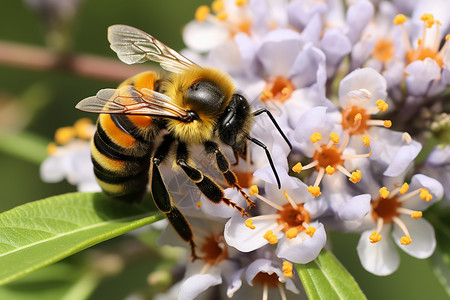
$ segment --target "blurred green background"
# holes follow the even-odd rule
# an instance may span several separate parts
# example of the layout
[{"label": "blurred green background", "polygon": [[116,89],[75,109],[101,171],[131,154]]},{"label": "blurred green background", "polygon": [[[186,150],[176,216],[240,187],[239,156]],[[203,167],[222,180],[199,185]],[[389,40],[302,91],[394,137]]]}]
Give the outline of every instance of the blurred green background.
[{"label": "blurred green background", "polygon": [[[95,116],[78,111],[74,107],[79,100],[94,94],[101,88],[117,86],[118,82],[92,79],[61,71],[40,71],[0,64],[0,137],[4,138],[0,143],[13,145],[22,139],[35,141],[36,148],[25,146],[26,150],[33,152],[37,158],[42,157],[43,149],[53,138],[54,131],[59,127],[72,125],[79,118],[88,117],[94,120]],[[106,39],[106,30],[109,25],[121,23],[134,26],[150,33],[175,49],[183,48],[181,34],[182,26],[192,19],[197,6],[211,3],[199,0],[191,1],[169,0],[165,1],[145,0],[111,1],[105,0],[81,0],[74,21],[69,31],[70,49],[73,53],[93,54],[116,59]],[[111,293],[113,286],[124,285],[120,290],[131,291],[146,288],[146,276],[158,268],[156,262],[157,254],[150,252],[142,256],[142,261],[134,262],[122,274],[109,276],[106,280],[92,280],[80,267],[91,261],[89,257],[94,251],[105,251],[110,252],[127,246],[136,247],[136,241],[129,237],[122,237],[102,244],[90,250],[10,284],[0,290],[0,299],[27,299],[25,290],[33,291],[34,299],[60,299],[62,294],[66,295],[67,286],[73,287],[75,283],[89,287],[89,281],[95,291],[90,299],[123,299],[127,293]],[[335,254],[353,275],[369,299],[447,299],[447,294],[434,276],[429,262],[418,260],[402,254],[400,269],[393,275],[386,277],[376,277],[363,270],[356,255],[358,236],[331,233],[331,246]],[[0,146],[0,187],[1,191],[0,212],[27,202],[75,190],[69,183],[48,184],[41,181],[39,175],[39,166],[35,159],[23,159],[17,152],[10,153]],[[8,41],[43,47],[51,47],[46,40],[46,28],[41,17],[22,0],[3,0],[0,22],[0,41]],[[48,278],[47,284],[37,284],[33,278]],[[146,235],[147,243],[154,245],[154,236]],[[169,263],[174,263],[173,258],[168,258]]]}]

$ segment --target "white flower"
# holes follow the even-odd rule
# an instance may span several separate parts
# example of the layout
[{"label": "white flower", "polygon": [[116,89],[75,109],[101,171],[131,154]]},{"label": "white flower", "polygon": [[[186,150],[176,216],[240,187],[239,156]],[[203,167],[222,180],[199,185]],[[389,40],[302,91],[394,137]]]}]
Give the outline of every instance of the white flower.
[{"label": "white flower", "polygon": [[357,251],[363,267],[368,271],[377,275],[389,275],[397,269],[399,264],[399,257],[394,245],[387,235],[391,234],[396,245],[411,256],[422,259],[429,257],[434,251],[436,244],[433,227],[427,221],[422,218],[422,211],[441,198],[443,194],[442,185],[436,180],[421,174],[417,174],[412,177],[410,186],[401,183],[401,178],[383,177],[386,185],[380,188],[377,195],[376,184],[372,181],[367,184],[367,189],[372,195],[372,212],[367,215],[364,229],[357,247]]},{"label": "white flower", "polygon": [[93,169],[93,165],[90,156],[90,141],[95,131],[95,127],[89,119],[80,119],[75,123],[73,127],[64,127],[57,130],[55,134],[55,143],[51,143],[48,148],[49,156],[41,165],[40,170],[40,174],[43,181],[53,183],[66,179],[71,184],[77,186],[78,191],[83,192],[93,192],[102,191],[96,180]]},{"label": "white flower", "polygon": [[265,191],[267,198],[260,195],[256,186],[251,187],[251,195],[255,195],[268,206],[257,206],[262,213],[256,216],[244,219],[236,215],[231,218],[225,226],[224,235],[228,244],[243,252],[253,251],[267,244],[278,244],[277,251],[277,256],[298,263],[306,263],[316,258],[326,241],[326,235],[323,225],[315,220],[317,216],[313,205],[309,208],[310,201],[305,201],[312,198],[307,191],[307,187],[299,179],[288,176],[286,170],[277,168],[284,191],[278,190],[273,174],[265,168],[256,172],[255,176],[259,177],[265,181]]}]

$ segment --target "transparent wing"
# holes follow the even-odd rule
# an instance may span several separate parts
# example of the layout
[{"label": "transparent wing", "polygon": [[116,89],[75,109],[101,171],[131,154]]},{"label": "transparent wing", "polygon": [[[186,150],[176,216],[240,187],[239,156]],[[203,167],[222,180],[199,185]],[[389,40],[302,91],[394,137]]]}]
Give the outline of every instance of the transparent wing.
[{"label": "transparent wing", "polygon": [[167,71],[179,73],[193,67],[199,67],[197,65],[150,35],[140,30],[130,26],[122,25],[113,25],[108,28],[108,39],[111,45],[110,46],[117,54],[120,60],[128,64],[141,63],[149,60],[157,62]]},{"label": "transparent wing", "polygon": [[89,112],[97,113],[143,115],[148,116],[168,118],[183,120],[189,119],[186,110],[173,103],[170,97],[152,90],[144,88],[138,91],[134,86],[129,85],[116,89],[103,89],[98,92],[96,96],[85,98],[76,105],[77,109]]}]

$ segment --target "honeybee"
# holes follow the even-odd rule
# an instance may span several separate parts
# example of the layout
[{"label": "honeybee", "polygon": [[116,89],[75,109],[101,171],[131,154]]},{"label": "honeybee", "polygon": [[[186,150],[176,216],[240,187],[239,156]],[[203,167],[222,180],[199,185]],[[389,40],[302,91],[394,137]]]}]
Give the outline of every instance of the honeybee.
[{"label": "honeybee", "polygon": [[[97,129],[91,144],[91,155],[97,180],[105,194],[117,199],[131,203],[141,201],[145,194],[148,182],[156,206],[167,218],[180,237],[190,244],[192,258],[196,258],[192,229],[186,219],[176,206],[161,174],[159,166],[170,157],[171,150],[175,148],[175,162],[187,176],[210,201],[217,204],[222,202],[237,209],[242,215],[247,215],[246,210],[225,197],[222,187],[192,164],[189,158],[189,145],[204,145],[206,152],[214,156],[216,164],[228,185],[239,190],[250,208],[255,203],[250,199],[239,184],[237,177],[231,169],[230,162],[220,149],[218,141],[231,147],[237,159],[247,153],[247,139],[264,149],[279,186],[280,181],[267,147],[260,141],[250,136],[253,117],[264,113],[268,115],[289,146],[292,146],[268,110],[262,109],[252,112],[248,101],[241,95],[236,93],[233,81],[229,75],[215,68],[199,66],[148,34],[138,29],[124,25],[113,25],[108,28],[108,38],[111,47],[122,61],[128,64],[141,63],[148,60],[156,62],[170,74],[165,76],[152,72],[144,72],[126,80],[116,89],[101,89],[96,96],[89,97],[79,102],[76,108],[81,110],[100,114],[97,123]],[[162,142],[156,145],[155,140],[163,135]]]}]

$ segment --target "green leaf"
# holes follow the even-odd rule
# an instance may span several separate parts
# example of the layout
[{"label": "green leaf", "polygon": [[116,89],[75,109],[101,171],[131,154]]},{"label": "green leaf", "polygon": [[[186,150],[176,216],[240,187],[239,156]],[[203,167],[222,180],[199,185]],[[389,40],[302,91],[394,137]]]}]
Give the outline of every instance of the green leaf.
[{"label": "green leaf", "polygon": [[354,279],[351,275],[334,256],[333,254],[324,249],[314,261],[307,264],[297,264],[296,266],[301,280],[309,299],[314,300],[343,299],[348,300],[367,299]]},{"label": "green leaf", "polygon": [[0,151],[12,156],[17,157],[36,164],[41,164],[47,156],[46,148],[49,142],[49,141],[41,137],[28,132],[12,133],[0,130],[0,140],[2,141],[0,144]]},{"label": "green leaf", "polygon": [[100,193],[73,193],[53,197],[26,204],[0,214],[0,285],[9,282],[40,268],[53,263],[91,246],[125,233],[134,229],[154,222],[163,218],[162,214],[156,213],[147,207],[139,206],[132,206],[112,200]]},{"label": "green leaf", "polygon": [[448,295],[450,296],[450,226],[449,222],[450,218],[450,208],[443,208],[439,205],[428,211],[426,217],[432,224],[435,231],[437,245],[434,253],[430,258],[433,268],[433,270],[438,280],[442,285]]}]

